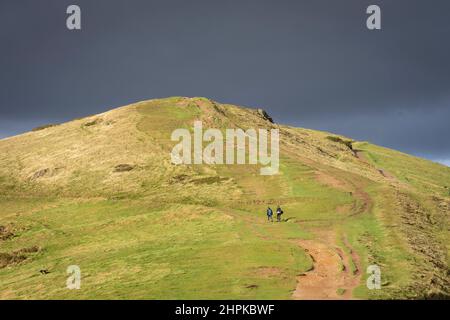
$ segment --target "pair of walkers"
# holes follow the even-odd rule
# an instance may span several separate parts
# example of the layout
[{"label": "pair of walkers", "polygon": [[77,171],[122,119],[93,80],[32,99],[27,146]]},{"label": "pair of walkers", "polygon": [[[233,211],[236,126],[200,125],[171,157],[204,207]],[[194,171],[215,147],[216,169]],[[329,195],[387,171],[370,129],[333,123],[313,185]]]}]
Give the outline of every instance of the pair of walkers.
[{"label": "pair of walkers", "polygon": [[[280,222],[281,222],[281,216],[283,213],[283,211],[280,206],[278,206],[276,211],[277,217],[277,221]],[[271,208],[269,206],[267,209],[267,215],[268,221],[272,221],[273,223],[273,212]]]}]

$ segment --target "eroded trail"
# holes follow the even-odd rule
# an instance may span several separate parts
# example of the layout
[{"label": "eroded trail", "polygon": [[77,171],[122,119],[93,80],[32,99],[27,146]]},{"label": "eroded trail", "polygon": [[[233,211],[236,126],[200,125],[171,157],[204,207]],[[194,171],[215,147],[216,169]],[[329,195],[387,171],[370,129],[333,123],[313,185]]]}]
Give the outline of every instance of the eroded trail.
[{"label": "eroded trail", "polygon": [[339,296],[337,291],[340,287],[340,259],[338,255],[325,245],[314,240],[301,240],[297,242],[311,257],[313,261],[313,269],[303,274],[299,275],[297,279],[298,283],[296,289],[293,294],[293,299],[337,299]]},{"label": "eroded trail", "polygon": [[[352,299],[352,291],[361,281],[361,271],[360,259],[357,253],[354,251],[345,235],[340,240],[341,246],[336,244],[336,234],[332,229],[316,231],[316,237],[311,240],[298,240],[297,244],[305,250],[310,256],[313,262],[313,269],[297,277],[297,286],[293,294],[293,299]],[[364,186],[356,181],[351,181],[347,179],[340,179],[331,175],[318,171],[316,175],[317,180],[329,186],[349,192],[358,200],[347,213],[349,218],[356,215],[363,214],[371,209],[372,201],[369,195],[364,190]]]},{"label": "eroded trail", "polygon": [[328,236],[322,237],[323,240],[298,240],[297,244],[303,248],[310,256],[313,262],[313,269],[303,274],[298,275],[296,289],[293,293],[293,298],[301,300],[328,299],[352,299],[352,291],[360,282],[361,274],[360,276],[359,258],[345,239],[343,241],[345,248],[341,248],[337,246],[330,245],[328,241],[332,234],[328,234]]}]

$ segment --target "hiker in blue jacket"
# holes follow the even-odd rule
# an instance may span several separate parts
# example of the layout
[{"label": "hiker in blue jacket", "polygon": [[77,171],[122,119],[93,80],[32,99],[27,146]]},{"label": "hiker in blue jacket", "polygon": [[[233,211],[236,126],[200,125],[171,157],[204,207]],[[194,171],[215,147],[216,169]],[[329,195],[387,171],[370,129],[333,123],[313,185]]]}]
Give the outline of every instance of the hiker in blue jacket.
[{"label": "hiker in blue jacket", "polygon": [[273,219],[272,215],[273,217],[273,212],[271,208],[269,206],[267,209],[267,215],[268,221],[272,221],[273,223]]}]

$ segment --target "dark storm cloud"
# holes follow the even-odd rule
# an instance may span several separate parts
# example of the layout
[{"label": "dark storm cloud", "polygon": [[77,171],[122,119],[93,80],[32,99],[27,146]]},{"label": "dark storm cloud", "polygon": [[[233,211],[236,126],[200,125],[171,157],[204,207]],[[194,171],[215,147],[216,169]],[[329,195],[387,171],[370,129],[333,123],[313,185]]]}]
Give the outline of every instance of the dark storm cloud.
[{"label": "dark storm cloud", "polygon": [[[446,0],[424,1],[407,0],[385,1],[345,0],[285,1],[225,1],[207,0],[115,1],[111,0],[79,1],[48,0],[28,1],[3,0],[0,5],[0,135],[5,136],[28,130],[33,126],[50,122],[59,122],[105,110],[139,100],[176,95],[189,96],[206,96],[222,102],[264,107],[280,122],[336,132],[433,159],[450,159],[450,60],[450,2]],[[372,3],[382,7],[382,31],[368,31],[365,26],[365,10]],[[65,26],[66,7],[74,3],[80,5],[82,12],[82,31],[68,31]]]}]

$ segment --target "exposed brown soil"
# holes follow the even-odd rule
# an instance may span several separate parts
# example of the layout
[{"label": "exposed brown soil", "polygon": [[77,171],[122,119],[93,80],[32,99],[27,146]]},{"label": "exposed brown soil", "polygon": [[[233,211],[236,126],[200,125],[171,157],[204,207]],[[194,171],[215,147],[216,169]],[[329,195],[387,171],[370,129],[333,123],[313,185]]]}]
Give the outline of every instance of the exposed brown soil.
[{"label": "exposed brown soil", "polygon": [[283,272],[279,269],[274,267],[261,267],[256,270],[256,275],[261,276],[259,277],[265,278],[278,277]]},{"label": "exposed brown soil", "polygon": [[350,192],[352,189],[344,181],[340,180],[333,176],[327,174],[322,171],[316,171],[316,180],[322,184],[329,186],[336,189]]},{"label": "exposed brown soil", "polygon": [[27,254],[38,252],[40,248],[36,246],[31,246],[33,247],[29,247],[17,250],[10,253],[0,253],[0,269],[3,268],[8,267],[6,266],[16,265],[27,259]]},{"label": "exposed brown soil", "polygon": [[26,256],[21,254],[13,253],[0,253],[0,269],[11,265],[15,265],[25,260],[26,258]]},{"label": "exposed brown soil", "polygon": [[[370,163],[364,152],[360,150],[355,150],[355,154],[358,159],[365,163],[370,164]],[[388,172],[387,170],[381,168],[377,168],[377,171],[384,177],[390,179],[395,179],[396,181],[396,177]]]},{"label": "exposed brown soil", "polygon": [[363,151],[359,150],[354,150],[355,152],[356,157],[362,161],[368,163],[369,163],[369,162],[366,156]]},{"label": "exposed brown soil", "polygon": [[[321,171],[316,171],[316,179],[321,183],[336,189],[348,192],[350,192],[354,198],[358,199],[358,202],[354,202],[353,208],[349,211],[351,216],[358,214],[361,214],[370,210],[372,205],[372,201],[368,193],[364,191],[364,186],[357,181],[352,181],[335,177],[325,173]],[[337,208],[338,213],[342,213],[342,208]]]},{"label": "exposed brown soil", "polygon": [[390,179],[395,179],[395,177],[387,171],[384,169],[378,169],[378,170],[383,177]]},{"label": "exposed brown soil", "polygon": [[[336,239],[335,234],[332,230],[325,231],[321,230],[314,240],[300,240],[297,242],[310,256],[313,262],[313,269],[303,274],[299,275],[297,279],[298,283],[296,289],[293,293],[293,299],[300,299],[317,300],[326,299],[352,299],[352,291],[361,282],[361,274],[360,259],[358,255],[353,249],[345,235],[342,241],[345,250],[334,243]],[[344,209],[347,209],[351,216],[369,211],[372,205],[372,201],[368,193],[364,192],[364,185],[359,182],[333,176],[317,170],[316,175],[317,180],[321,183],[343,191],[350,192],[352,196],[358,200],[354,202],[353,207],[337,208],[337,211],[342,214]]]},{"label": "exposed brown soil", "polygon": [[6,226],[0,225],[0,240],[4,241],[10,239],[14,237],[15,235],[12,229],[12,227],[8,226]]},{"label": "exposed brown soil", "polygon": [[293,294],[293,299],[304,300],[341,299],[352,299],[352,291],[360,282],[360,272],[351,273],[350,260],[351,258],[359,271],[359,257],[353,252],[351,256],[346,255],[344,251],[338,247],[332,247],[324,242],[316,240],[299,240],[297,243],[309,254],[313,262],[313,269],[297,277],[298,284]]}]

